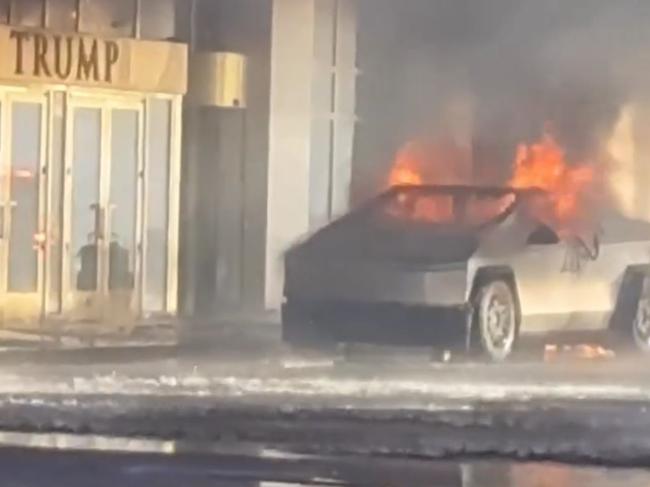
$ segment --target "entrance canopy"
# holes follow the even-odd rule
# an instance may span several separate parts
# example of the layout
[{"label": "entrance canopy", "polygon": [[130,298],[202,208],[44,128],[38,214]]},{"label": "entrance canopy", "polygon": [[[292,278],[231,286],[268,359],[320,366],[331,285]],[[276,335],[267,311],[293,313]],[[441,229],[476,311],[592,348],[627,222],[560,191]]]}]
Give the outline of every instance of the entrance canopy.
[{"label": "entrance canopy", "polygon": [[143,92],[151,92],[171,94],[185,94],[187,87],[187,45],[177,43],[117,38],[103,38],[89,35],[63,34],[25,28],[2,26],[0,30],[0,58],[4,60],[0,65],[0,81],[15,83],[63,84]]}]

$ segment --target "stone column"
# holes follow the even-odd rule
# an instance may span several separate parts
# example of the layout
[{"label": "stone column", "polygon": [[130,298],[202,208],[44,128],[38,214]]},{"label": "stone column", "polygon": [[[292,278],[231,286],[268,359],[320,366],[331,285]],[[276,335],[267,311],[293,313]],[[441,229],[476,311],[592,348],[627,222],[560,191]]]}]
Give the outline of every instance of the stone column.
[{"label": "stone column", "polygon": [[283,253],[298,239],[347,209],[354,123],[356,28],[354,0],[273,0],[271,58],[271,81],[265,283],[265,304],[268,309],[279,309],[282,298],[283,276]]}]

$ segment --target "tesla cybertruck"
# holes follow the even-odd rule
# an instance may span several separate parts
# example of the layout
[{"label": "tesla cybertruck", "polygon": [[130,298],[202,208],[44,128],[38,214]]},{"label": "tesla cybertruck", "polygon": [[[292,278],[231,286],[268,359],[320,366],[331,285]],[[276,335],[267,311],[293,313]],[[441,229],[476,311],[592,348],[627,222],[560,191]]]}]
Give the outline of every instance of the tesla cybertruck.
[{"label": "tesla cybertruck", "polygon": [[650,353],[650,224],[612,212],[603,216],[590,229],[553,226],[538,210],[551,202],[551,196],[541,190],[459,186],[395,186],[290,248],[285,256],[285,280],[283,314],[283,340],[294,347],[326,349],[333,345],[357,343],[404,346],[424,346],[447,351],[459,349],[495,361],[505,360],[527,340],[542,343],[601,338],[614,345]]}]

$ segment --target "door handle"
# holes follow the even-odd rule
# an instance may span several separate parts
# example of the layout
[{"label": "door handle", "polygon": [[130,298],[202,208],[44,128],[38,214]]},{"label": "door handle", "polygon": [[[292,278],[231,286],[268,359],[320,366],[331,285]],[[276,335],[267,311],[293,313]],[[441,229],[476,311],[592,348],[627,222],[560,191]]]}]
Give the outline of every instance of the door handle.
[{"label": "door handle", "polygon": [[112,225],[112,221],[113,211],[116,209],[117,205],[113,203],[110,203],[105,211],[105,217],[107,226],[105,227],[108,229],[109,233],[109,241],[112,241],[115,236],[113,232]]},{"label": "door handle", "polygon": [[94,235],[96,241],[103,240],[104,238],[105,216],[105,211],[99,203],[94,203],[90,205],[90,209],[94,211],[95,219],[95,224]]},{"label": "door handle", "polygon": [[0,202],[0,239],[4,239],[5,237],[6,209],[12,210],[17,206],[17,202],[12,200],[6,203],[4,202]]}]

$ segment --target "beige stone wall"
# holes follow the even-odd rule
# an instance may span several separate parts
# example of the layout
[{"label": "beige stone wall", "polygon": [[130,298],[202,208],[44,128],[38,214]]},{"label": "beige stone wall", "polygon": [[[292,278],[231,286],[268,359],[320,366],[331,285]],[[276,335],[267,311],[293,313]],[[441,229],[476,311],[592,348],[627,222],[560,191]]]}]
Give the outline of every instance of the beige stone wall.
[{"label": "beige stone wall", "polygon": [[282,296],[283,268],[283,255],[289,245],[309,231],[309,179],[312,63],[314,50],[314,0],[275,0],[273,6],[271,72],[271,114],[270,121],[268,182],[265,303],[267,308],[279,308]]},{"label": "beige stone wall", "polygon": [[607,143],[607,148],[610,158],[610,164],[608,171],[610,186],[616,206],[627,215],[632,217],[650,221],[650,105],[638,102],[626,105],[622,110],[612,133]]},{"label": "beige stone wall", "polygon": [[[272,19],[270,114],[265,285],[265,305],[267,309],[278,310],[282,302],[284,253],[302,237],[348,210],[355,120],[356,44],[356,13],[354,0],[337,0],[335,12],[329,12],[335,16],[337,28],[326,34],[332,19],[323,8],[325,2],[314,0],[274,0]],[[325,55],[325,51],[331,51],[336,45],[334,60]],[[335,84],[334,93],[329,90]]]},{"label": "beige stone wall", "polygon": [[636,166],[636,152],[634,131],[636,118],[636,111],[634,106],[630,105],[624,108],[607,143],[607,150],[611,160],[608,175],[611,190],[618,208],[626,214],[632,216],[639,212],[637,201],[637,190],[635,178]]}]

